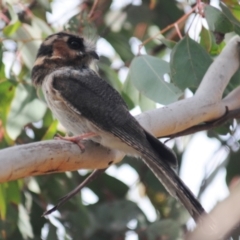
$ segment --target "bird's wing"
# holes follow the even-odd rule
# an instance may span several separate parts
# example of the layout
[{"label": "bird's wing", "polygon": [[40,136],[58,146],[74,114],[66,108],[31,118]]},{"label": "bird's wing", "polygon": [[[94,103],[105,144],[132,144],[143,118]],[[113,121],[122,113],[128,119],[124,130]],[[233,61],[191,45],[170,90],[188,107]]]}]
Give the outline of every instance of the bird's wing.
[{"label": "bird's wing", "polygon": [[59,97],[74,111],[80,114],[92,122],[101,129],[111,133],[119,138],[127,144],[140,152],[144,152],[148,147],[153,149],[162,161],[166,161],[172,166],[177,166],[177,161],[175,155],[170,149],[144,130],[136,120],[129,112],[125,103],[117,91],[109,85],[106,81],[102,79],[94,72],[88,69],[86,74],[84,71],[77,70],[65,73],[61,72],[55,75],[52,84],[53,88],[58,92]]}]

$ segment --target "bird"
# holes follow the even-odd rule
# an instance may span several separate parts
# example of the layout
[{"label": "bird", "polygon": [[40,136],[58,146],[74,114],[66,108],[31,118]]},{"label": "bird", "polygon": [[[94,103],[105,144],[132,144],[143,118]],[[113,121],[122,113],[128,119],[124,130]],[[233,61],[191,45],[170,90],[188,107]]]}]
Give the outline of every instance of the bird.
[{"label": "bird", "polygon": [[[48,36],[40,45],[31,75],[33,85],[37,88],[41,88],[48,106],[54,115],[68,131],[72,133],[74,137],[59,137],[59,139],[64,139],[77,143],[82,150],[85,150],[83,140],[88,139],[105,147],[114,151],[119,151],[130,156],[141,158],[171,195],[180,201],[196,222],[206,212],[190,190],[178,176],[175,169],[177,168],[177,160],[174,152],[142,127],[139,123],[130,113],[126,104],[119,93],[91,67],[99,58],[94,44],[81,35],[63,31]],[[74,194],[71,194],[62,198],[52,211],[47,211],[46,214],[48,214],[56,209]],[[99,173],[102,170],[94,170]]]}]

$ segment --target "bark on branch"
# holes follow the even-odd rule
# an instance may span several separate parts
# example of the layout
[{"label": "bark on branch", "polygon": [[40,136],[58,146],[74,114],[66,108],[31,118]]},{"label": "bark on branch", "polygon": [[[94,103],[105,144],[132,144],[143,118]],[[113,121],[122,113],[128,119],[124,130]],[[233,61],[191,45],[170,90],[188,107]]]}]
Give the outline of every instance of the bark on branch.
[{"label": "bark on branch", "polygon": [[[239,60],[240,52],[239,48],[240,42],[240,37],[234,37],[228,44],[222,52],[209,68],[204,77],[196,93],[193,97],[176,102],[164,107],[143,113],[136,117],[142,126],[154,135],[158,137],[174,134],[197,124],[217,119],[224,115],[227,106],[230,111],[235,110],[240,108],[240,87],[238,87],[222,100],[222,94],[232,76],[239,68]],[[55,172],[71,171],[85,168],[90,169],[96,169],[105,168],[114,162],[118,162],[123,158],[122,154],[106,149],[95,144],[90,141],[86,143],[86,149],[83,154],[77,145],[68,142],[52,140],[50,141],[39,142],[11,147],[0,151],[0,182],[4,182],[29,176],[40,175]]]}]

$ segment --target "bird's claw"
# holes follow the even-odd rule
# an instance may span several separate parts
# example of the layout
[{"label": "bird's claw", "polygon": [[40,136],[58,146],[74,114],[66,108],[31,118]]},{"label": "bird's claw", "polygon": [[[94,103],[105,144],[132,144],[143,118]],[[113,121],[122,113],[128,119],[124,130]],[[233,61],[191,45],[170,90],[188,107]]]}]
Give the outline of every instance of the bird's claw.
[{"label": "bird's claw", "polygon": [[82,145],[82,141],[86,139],[90,138],[97,135],[97,134],[90,132],[88,133],[83,134],[76,136],[71,136],[73,137],[66,136],[64,137],[58,134],[53,138],[56,140],[64,140],[72,142],[78,145],[82,152],[86,151],[85,150],[85,147],[83,143]]}]

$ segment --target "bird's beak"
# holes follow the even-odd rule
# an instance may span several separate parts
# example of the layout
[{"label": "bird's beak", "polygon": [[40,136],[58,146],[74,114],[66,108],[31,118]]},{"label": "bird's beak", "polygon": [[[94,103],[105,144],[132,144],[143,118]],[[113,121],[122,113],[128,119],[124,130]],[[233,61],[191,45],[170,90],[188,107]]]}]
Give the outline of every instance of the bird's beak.
[{"label": "bird's beak", "polygon": [[99,58],[98,54],[94,51],[90,51],[89,54],[89,55],[93,57],[94,59],[99,60]]}]

